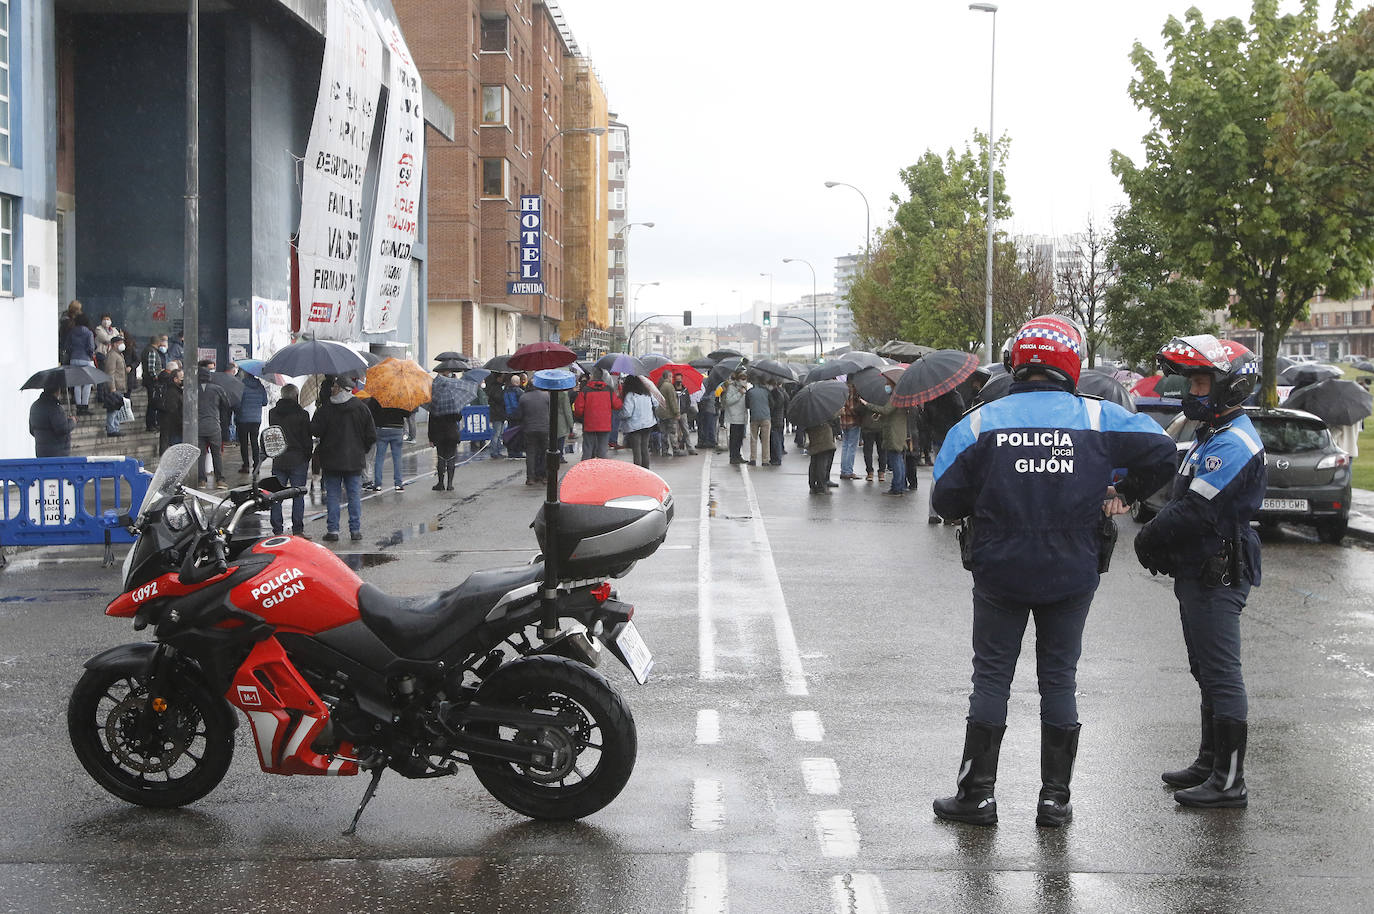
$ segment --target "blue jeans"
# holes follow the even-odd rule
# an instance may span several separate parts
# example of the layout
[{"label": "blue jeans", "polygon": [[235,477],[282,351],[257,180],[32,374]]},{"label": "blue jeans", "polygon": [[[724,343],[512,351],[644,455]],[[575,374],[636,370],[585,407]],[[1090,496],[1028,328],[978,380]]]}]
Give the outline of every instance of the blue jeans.
[{"label": "blue jeans", "polygon": [[1198,579],[1180,578],[1174,581],[1174,591],[1177,596],[1190,671],[1200,687],[1204,704],[1211,705],[1215,716],[1240,721],[1248,720],[1248,699],[1242,675],[1240,651],[1240,618],[1251,587],[1248,581],[1231,586],[1207,587]]},{"label": "blue jeans", "polygon": [[891,491],[904,493],[906,489],[905,453],[901,450],[887,450],[887,465],[892,477]]},{"label": "blue jeans", "polygon": [[[308,482],[309,464],[304,463],[298,466],[274,469],[274,477],[284,485],[304,487]],[[292,534],[304,533],[304,495],[292,499]],[[280,534],[284,531],[282,502],[274,502],[270,509],[271,526],[274,534]]]},{"label": "blue jeans", "polygon": [[117,418],[119,410],[111,410],[107,409],[105,422],[107,434],[118,434],[120,427],[120,423]]},{"label": "blue jeans", "polygon": [[326,518],[327,532],[335,533],[339,532],[341,494],[346,494],[349,517],[349,528],[351,533],[361,533],[361,512],[362,478],[361,473],[351,473],[347,474],[323,472],[322,479],[326,503]]},{"label": "blue jeans", "polygon": [[491,424],[492,435],[490,457],[505,457],[506,455],[502,434],[506,427],[506,420],[494,420]]},{"label": "blue jeans", "polygon": [[861,431],[860,426],[842,427],[841,448],[841,476],[849,476],[854,474],[854,464],[858,449]]},{"label": "blue jeans", "polygon": [[973,691],[970,697],[968,720],[998,726],[1006,724],[1008,699],[1028,617],[1033,614],[1035,619],[1037,676],[1041,701],[1040,715],[1043,723],[1058,727],[1067,727],[1078,723],[1076,699],[1076,666],[1081,653],[1082,635],[1094,590],[1049,604],[1031,605],[983,593],[975,586],[973,593]]},{"label": "blue jeans", "polygon": [[783,423],[775,421],[770,425],[770,448],[769,452],[770,462],[775,465],[781,465],[781,457],[785,450],[785,434]]},{"label": "blue jeans", "polygon": [[386,456],[389,448],[391,454],[394,483],[398,488],[403,485],[402,471],[400,465],[403,447],[404,429],[398,428],[378,427],[373,480],[374,485],[381,487]]},{"label": "blue jeans", "polygon": [[[74,402],[79,406],[88,406],[94,385],[80,385],[73,388],[73,392]],[[81,366],[94,367],[94,362],[90,360],[74,358],[69,360],[69,364],[75,366]]]}]

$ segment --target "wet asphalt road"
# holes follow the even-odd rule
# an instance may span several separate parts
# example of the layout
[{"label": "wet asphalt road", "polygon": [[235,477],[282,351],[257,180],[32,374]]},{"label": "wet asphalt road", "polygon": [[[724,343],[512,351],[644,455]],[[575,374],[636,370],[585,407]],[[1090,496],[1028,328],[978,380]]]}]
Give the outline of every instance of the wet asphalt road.
[{"label": "wet asphalt road", "polygon": [[[1196,747],[1196,703],[1168,584],[1134,566],[1129,519],[1090,616],[1080,674],[1081,747],[1074,782],[1075,822],[1061,831],[1037,829],[1038,714],[1029,638],[1014,691],[998,786],[1001,825],[988,830],[934,821],[929,800],[952,791],[969,688],[969,586],[951,529],[925,524],[926,468],[918,496],[880,498],[877,483],[848,482],[828,496],[806,495],[806,457],[794,451],[781,469],[728,467],[723,455],[669,459],[654,466],[673,485],[678,511],[666,545],[619,584],[658,663],[648,686],[637,686],[621,667],[604,668],[635,710],[641,755],[629,786],[609,808],[579,824],[531,824],[490,799],[471,775],[414,783],[388,773],[355,838],[341,836],[366,782],[262,775],[245,725],[227,778],[206,799],[178,812],[133,808],[102,792],[82,771],[66,740],[64,707],[84,658],[136,635],[100,613],[118,582],[88,549],[29,551],[0,573],[0,911],[277,910],[515,912],[1018,912],[1369,911],[1374,893],[1374,717],[1374,555],[1365,546],[1325,547],[1299,528],[1265,531],[1264,584],[1253,593],[1243,621],[1251,717],[1249,810],[1201,812],[1176,808],[1157,771],[1189,762]],[[460,469],[454,494],[431,492],[432,476],[365,501],[364,547],[340,549],[370,582],[399,594],[441,590],[477,568],[526,562],[534,550],[530,522],[543,493],[523,486],[519,462],[478,460]]]}]

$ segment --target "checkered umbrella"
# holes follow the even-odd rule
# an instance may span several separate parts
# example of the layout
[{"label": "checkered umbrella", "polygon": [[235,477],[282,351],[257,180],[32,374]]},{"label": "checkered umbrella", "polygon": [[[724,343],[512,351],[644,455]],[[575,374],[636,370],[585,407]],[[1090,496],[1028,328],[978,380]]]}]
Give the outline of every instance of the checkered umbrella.
[{"label": "checkered umbrella", "polygon": [[950,349],[934,351],[921,357],[909,367],[898,382],[889,401],[892,405],[905,408],[926,403],[954,389],[971,375],[979,364],[977,357],[971,353]]}]

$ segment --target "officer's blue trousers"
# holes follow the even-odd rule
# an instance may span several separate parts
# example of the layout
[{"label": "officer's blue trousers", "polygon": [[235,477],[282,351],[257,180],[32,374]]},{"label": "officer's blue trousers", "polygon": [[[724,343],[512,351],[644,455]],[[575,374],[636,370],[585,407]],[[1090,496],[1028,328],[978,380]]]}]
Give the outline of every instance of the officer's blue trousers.
[{"label": "officer's blue trousers", "polygon": [[1203,704],[1212,706],[1214,716],[1240,721],[1247,721],[1248,701],[1242,675],[1240,652],[1240,616],[1251,587],[1248,581],[1232,586],[1206,587],[1196,578],[1175,579],[1174,588],[1178,601],[1190,671],[1201,689]]},{"label": "officer's blue trousers", "polygon": [[1065,728],[1078,723],[1076,699],[1076,666],[1081,653],[1082,635],[1094,591],[1046,604],[1032,605],[983,592],[974,587],[973,596],[973,692],[970,697],[969,721],[997,726],[1005,726],[1011,686],[1028,618],[1035,617],[1037,674],[1041,699],[1040,717],[1043,723]]}]

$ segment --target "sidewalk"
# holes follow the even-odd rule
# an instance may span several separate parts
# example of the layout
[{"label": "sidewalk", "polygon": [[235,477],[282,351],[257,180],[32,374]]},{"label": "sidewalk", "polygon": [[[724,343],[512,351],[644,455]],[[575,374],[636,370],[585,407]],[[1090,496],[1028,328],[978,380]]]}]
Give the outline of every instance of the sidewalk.
[{"label": "sidewalk", "polygon": [[1347,536],[1367,542],[1374,542],[1374,491],[1354,487],[1352,491],[1352,502]]}]

